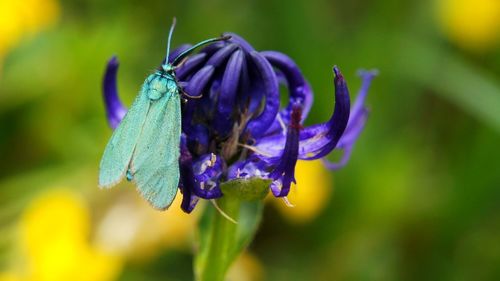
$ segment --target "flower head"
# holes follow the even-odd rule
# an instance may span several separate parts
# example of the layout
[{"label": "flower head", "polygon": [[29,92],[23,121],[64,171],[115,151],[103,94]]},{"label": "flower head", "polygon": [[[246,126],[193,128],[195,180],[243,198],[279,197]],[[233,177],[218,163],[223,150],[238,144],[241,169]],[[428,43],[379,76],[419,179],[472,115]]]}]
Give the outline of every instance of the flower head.
[{"label": "flower head", "polygon": [[[176,69],[176,75],[186,96],[182,106],[182,126],[180,166],[181,179],[179,185],[183,195],[182,210],[191,212],[200,198],[213,199],[224,195],[219,185],[226,181],[257,178],[269,180],[272,193],[277,197],[284,197],[288,195],[291,183],[295,181],[295,166],[298,159],[309,160],[323,158],[339,145],[347,156],[364,125],[367,111],[363,104],[372,74],[363,74],[365,84],[352,110],[346,82],[338,68],[334,67],[335,104],[333,114],[327,122],[307,127],[302,125],[312,106],[313,96],[311,88],[292,59],[281,53],[273,51],[258,52],[247,42],[237,35],[228,33],[232,39],[211,44],[187,59],[183,65]],[[104,96],[109,124],[115,128],[127,110],[119,100],[116,88],[116,72],[118,65],[116,58],[112,58],[108,64],[104,82]],[[280,105],[280,83],[288,88],[288,105]],[[172,58],[190,46],[182,45],[168,56]]]}]

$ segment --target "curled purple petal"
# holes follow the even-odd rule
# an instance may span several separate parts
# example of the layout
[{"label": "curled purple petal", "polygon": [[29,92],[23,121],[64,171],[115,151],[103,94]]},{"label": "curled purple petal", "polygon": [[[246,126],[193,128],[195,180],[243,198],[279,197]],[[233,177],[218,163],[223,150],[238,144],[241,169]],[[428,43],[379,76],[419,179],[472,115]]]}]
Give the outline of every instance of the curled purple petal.
[{"label": "curled purple petal", "polygon": [[188,95],[192,97],[200,97],[204,88],[205,88],[212,77],[216,67],[225,61],[237,48],[237,45],[231,44],[220,49],[211,56],[205,64],[190,80],[188,86],[184,89]]},{"label": "curled purple petal", "polygon": [[301,107],[297,103],[293,108],[291,121],[287,133],[285,146],[278,165],[269,175],[269,177],[275,180],[271,190],[276,197],[280,197],[287,196],[289,192],[292,181],[295,183],[295,179],[294,175],[295,167],[298,158],[299,140],[299,133],[302,128],[300,124],[301,120]]},{"label": "curled purple petal", "polygon": [[227,36],[231,36],[231,40],[230,38],[229,41],[234,43],[240,46],[245,52],[250,53],[256,50],[254,50],[254,49],[248,42],[238,35],[234,33],[227,32],[222,35]]},{"label": "curled purple petal", "polygon": [[261,138],[254,144],[258,155],[264,156],[268,158],[274,157],[278,157],[281,155],[286,143],[286,136],[287,136],[286,132],[277,132],[277,133]]},{"label": "curled purple petal", "polygon": [[302,104],[304,109],[301,122],[306,118],[312,105],[313,99],[311,88],[303,76],[301,72],[293,60],[287,56],[281,53],[273,51],[265,51],[260,53],[271,63],[271,65],[278,70],[277,75],[281,77],[288,88],[289,96],[289,103],[287,107],[281,110],[271,127],[266,131],[266,135],[273,134],[279,131],[283,131],[283,124],[289,123],[291,115],[293,104],[299,103]]},{"label": "curled purple petal", "polygon": [[[169,63],[172,63],[177,56],[179,55],[183,52],[189,49],[192,45],[190,44],[182,44],[170,52],[168,60],[169,60]],[[163,64],[165,60],[161,63]]]},{"label": "curled purple petal", "polygon": [[368,117],[368,110],[365,108],[361,108],[355,118],[350,118],[347,127],[337,145],[337,148],[342,149],[346,147],[354,144],[362,131]]},{"label": "curled purple petal", "polygon": [[325,158],[322,159],[324,166],[331,170],[338,170],[344,167],[348,162],[350,158],[352,151],[352,147],[348,147],[348,148],[343,149],[343,154],[341,158],[338,162],[334,162],[330,161]]},{"label": "curled purple petal", "polygon": [[248,69],[247,65],[244,65],[242,69],[241,80],[240,95],[239,99],[241,111],[250,114],[258,112],[261,110],[262,101],[265,95],[265,86],[263,81],[258,73],[255,73],[255,69]]},{"label": "curled purple petal", "polygon": [[211,78],[214,71],[214,66],[210,65],[207,65],[202,68],[195,74],[193,76],[189,82],[188,86],[184,89],[187,94],[192,97],[199,97],[202,95],[202,91],[204,90]]},{"label": "curled purple petal", "polygon": [[193,194],[192,193],[190,189],[186,188],[182,188],[181,191],[183,195],[183,198],[181,204],[181,208],[184,212],[189,214],[193,211],[197,204],[199,200],[199,197],[198,197]]},{"label": "curled purple petal", "polygon": [[240,107],[241,111],[245,111],[245,108],[249,108],[250,98],[253,95],[250,93],[251,85],[250,76],[248,68],[247,60],[247,56],[243,52],[244,59],[242,60],[242,64],[240,76],[240,80],[238,92],[237,101]]},{"label": "curled purple petal", "polygon": [[238,48],[236,44],[229,44],[215,52],[206,63],[207,65],[211,65],[215,67],[217,67],[221,64]]},{"label": "curled purple petal", "polygon": [[374,71],[364,71],[362,70],[357,73],[362,79],[362,84],[359,92],[353,105],[351,109],[351,115],[349,119],[348,128],[350,127],[350,123],[355,122],[355,120],[359,118],[365,113],[366,109],[364,105],[366,97],[372,81],[375,77],[377,75],[377,71],[373,70]]},{"label": "curled purple petal", "polygon": [[310,160],[322,158],[332,151],[336,146],[342,135],[348,123],[350,111],[350,100],[347,85],[340,71],[337,67],[334,67],[335,79],[334,78],[335,90],[335,107],[334,112],[330,120],[326,123],[321,124],[305,128],[300,135],[299,159]]},{"label": "curled purple petal", "polygon": [[225,137],[229,132],[233,126],[234,122],[232,116],[231,116],[235,107],[236,98],[241,69],[243,65],[244,56],[242,51],[238,50],[232,54],[227,65],[221,82],[220,93],[217,104],[217,113],[214,120],[214,126],[215,130],[220,136]]},{"label": "curled purple petal", "polygon": [[199,157],[198,161],[194,164],[193,169],[195,173],[195,177],[198,182],[207,182],[211,181],[216,182],[222,174],[224,164],[223,163],[222,157],[216,155],[211,153]]},{"label": "curled purple petal", "polygon": [[252,138],[256,139],[265,134],[266,131],[272,123],[279,111],[279,91],[277,79],[269,62],[261,55],[258,52],[254,51],[249,54],[261,77],[264,86],[265,104],[263,112],[259,115],[251,119],[247,125],[247,131]]},{"label": "curled purple petal", "polygon": [[176,70],[176,74],[177,78],[181,81],[185,80],[186,78],[202,65],[203,62],[205,62],[207,55],[204,53],[199,53],[188,58],[184,64]]},{"label": "curled purple petal", "polygon": [[259,159],[255,157],[250,157],[249,159],[238,161],[232,164],[228,169],[228,173],[227,178],[228,180],[239,179],[248,179],[256,177],[266,179],[268,178],[268,170],[270,169],[270,165],[266,162]]},{"label": "curled purple petal", "polygon": [[117,57],[113,56],[108,62],[103,81],[103,94],[108,122],[111,128],[115,129],[121,121],[125,115],[127,111],[126,107],[124,107],[118,96],[117,87],[116,77],[119,64]]},{"label": "curled purple petal", "polygon": [[[181,141],[181,153],[179,161],[180,165],[181,180],[182,182],[183,202],[181,205],[184,211],[189,212],[193,209],[190,208],[197,197],[207,199],[211,199],[221,197],[222,193],[218,185],[218,179],[215,186],[208,186],[208,182],[197,182],[196,177],[193,167],[193,158],[187,147],[185,137],[183,137]],[[214,168],[208,170],[208,174],[215,174],[215,177],[220,175],[222,171],[217,176],[218,169],[222,170],[220,164],[216,165],[215,159],[214,162],[210,168]],[[203,178],[202,174],[207,172],[207,167],[203,171],[199,169],[200,164],[197,164],[199,174],[198,177]],[[203,183],[203,187],[199,184]]]},{"label": "curled purple petal", "polygon": [[226,41],[220,41],[208,45],[204,47],[201,49],[200,53],[204,53],[208,55],[211,55],[228,44],[227,43]]},{"label": "curled purple petal", "polygon": [[199,155],[207,153],[209,142],[209,132],[208,128],[204,125],[196,124],[189,129],[189,131],[185,131],[188,135],[187,143],[190,151],[191,151],[197,155]]},{"label": "curled purple petal", "polygon": [[368,116],[368,111],[364,104],[371,82],[378,73],[375,71],[360,71],[359,75],[362,79],[362,86],[351,109],[351,114],[345,131],[338,143],[336,146],[344,152],[339,162],[332,162],[324,158],[323,161],[326,167],[332,170],[337,170],[345,166],[349,160],[352,152],[353,147],[364,127]]},{"label": "curled purple petal", "polygon": [[192,157],[188,150],[186,146],[186,136],[182,134],[181,139],[181,145],[180,150],[181,152],[179,160],[180,174],[180,181],[179,188],[183,195],[183,199],[181,203],[181,208],[184,212],[189,213],[194,209],[199,199],[198,197],[194,195],[194,191],[196,183],[194,179],[194,174],[192,168]]},{"label": "curled purple petal", "polygon": [[303,107],[302,120],[306,118],[312,106],[313,96],[310,87],[304,78],[299,68],[291,58],[282,53],[274,51],[264,51],[260,52],[271,64],[273,66],[280,70],[286,80],[290,94],[290,101],[286,111],[288,112],[281,115],[289,117],[294,103],[301,103]]}]

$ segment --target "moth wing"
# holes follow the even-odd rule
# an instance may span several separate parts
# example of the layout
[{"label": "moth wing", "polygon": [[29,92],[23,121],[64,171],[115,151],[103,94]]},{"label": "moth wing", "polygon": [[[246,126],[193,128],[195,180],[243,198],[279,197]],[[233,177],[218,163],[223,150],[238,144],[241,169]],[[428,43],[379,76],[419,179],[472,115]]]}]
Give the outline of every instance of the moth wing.
[{"label": "moth wing", "polygon": [[167,93],[164,97],[152,103],[147,117],[144,124],[142,133],[131,161],[130,168],[135,182],[142,196],[154,207],[162,210],[166,209],[170,206],[176,195],[179,181],[179,166],[181,123],[181,119],[180,98],[178,93]]},{"label": "moth wing", "polygon": [[151,103],[147,95],[144,85],[141,91],[128,111],[118,126],[114,131],[106,147],[100,163],[99,178],[99,186],[102,188],[110,188],[119,182],[124,176],[127,170],[146,119]]}]

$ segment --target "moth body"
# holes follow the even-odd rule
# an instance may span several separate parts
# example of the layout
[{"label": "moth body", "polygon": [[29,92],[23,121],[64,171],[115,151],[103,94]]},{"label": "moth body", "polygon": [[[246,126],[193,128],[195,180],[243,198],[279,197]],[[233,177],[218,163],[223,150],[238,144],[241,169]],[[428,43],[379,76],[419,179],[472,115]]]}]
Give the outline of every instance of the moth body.
[{"label": "moth body", "polygon": [[179,94],[179,88],[176,81],[174,76],[171,74],[163,71],[159,71],[149,76],[146,81],[147,81],[146,90],[148,94],[148,98],[153,101],[161,98],[166,95],[170,95],[168,96]]}]

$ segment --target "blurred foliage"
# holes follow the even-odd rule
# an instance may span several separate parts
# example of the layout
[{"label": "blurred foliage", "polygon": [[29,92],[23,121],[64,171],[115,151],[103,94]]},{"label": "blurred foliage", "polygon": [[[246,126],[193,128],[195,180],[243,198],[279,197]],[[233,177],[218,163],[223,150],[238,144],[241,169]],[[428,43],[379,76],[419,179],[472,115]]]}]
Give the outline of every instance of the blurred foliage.
[{"label": "blurred foliage", "polygon": [[[167,226],[196,218],[177,217],[176,205],[165,213],[147,214],[130,184],[126,184],[108,192],[98,191],[96,184],[99,157],[111,132],[105,122],[100,87],[105,62],[113,53],[120,57],[119,88],[126,104],[130,104],[145,76],[158,65],[163,54],[169,22],[175,14],[179,23],[174,38],[174,43],[195,42],[228,30],[240,34],[260,50],[270,49],[284,52],[295,60],[313,87],[316,101],[307,123],[326,121],[333,108],[332,64],[342,68],[354,97],[360,83],[354,72],[359,68],[378,68],[381,74],[373,83],[368,102],[372,110],[365,130],[356,146],[349,166],[334,174],[335,190],[329,176],[318,176],[305,185],[298,181],[296,199],[289,199],[298,208],[285,216],[296,218],[286,221],[280,214],[283,209],[267,206],[261,228],[250,247],[253,262],[239,262],[232,271],[232,276],[251,276],[255,280],[500,280],[500,274],[500,140],[500,6],[496,0],[398,0],[308,1],[260,0],[253,1],[193,0],[162,1],[32,0],[28,1],[0,0],[0,157],[0,280],[21,280],[18,273],[27,274],[27,255],[23,254],[20,234],[34,205],[54,188],[67,187],[85,202],[89,235],[77,240],[90,250],[98,243],[109,246],[113,240],[125,241],[109,251],[118,251],[123,260],[123,270],[117,273],[118,280],[188,280],[192,278],[191,227],[169,230]],[[54,234],[62,230],[70,209],[65,208],[39,220],[48,223],[54,220]],[[319,205],[317,210],[300,209],[301,201]],[[299,174],[308,170],[299,165]]]}]

